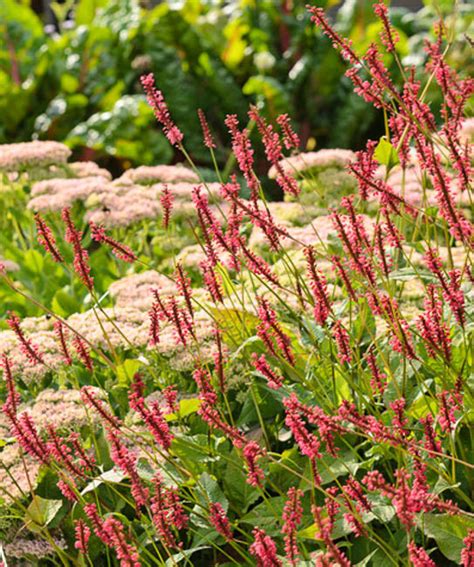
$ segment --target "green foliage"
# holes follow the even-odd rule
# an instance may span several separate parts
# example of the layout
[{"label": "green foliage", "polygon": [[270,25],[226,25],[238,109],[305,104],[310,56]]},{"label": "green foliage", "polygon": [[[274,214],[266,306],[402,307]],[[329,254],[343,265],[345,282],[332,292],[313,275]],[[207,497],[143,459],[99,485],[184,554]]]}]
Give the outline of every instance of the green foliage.
[{"label": "green foliage", "polygon": [[[244,121],[249,102],[258,102],[267,116],[274,120],[278,113],[289,112],[297,122],[304,143],[344,147],[357,147],[373,129],[379,136],[383,128],[380,117],[351,92],[349,81],[342,76],[346,68],[331,46],[310,24],[304,1],[296,0],[286,14],[275,2],[250,2],[234,0],[226,11],[211,2],[162,3],[150,10],[141,8],[137,0],[81,0],[76,3],[52,4],[59,25],[59,34],[47,35],[40,20],[27,5],[16,0],[6,0],[0,8],[0,110],[0,142],[28,140],[32,136],[65,141],[80,155],[117,162],[119,168],[142,163],[171,162],[174,156],[156,131],[144,131],[151,111],[145,109],[138,80],[140,74],[153,71],[158,85],[168,100],[172,115],[185,134],[188,151],[199,162],[209,165],[209,158],[202,148],[200,127],[195,111],[202,107],[217,135],[217,160],[225,162],[227,134],[222,122],[226,114],[235,113]],[[337,14],[339,30],[350,34],[356,50],[364,50],[370,41],[378,41],[379,27],[367,5],[356,2],[345,2]],[[434,8],[426,8],[416,20],[401,12],[394,12],[400,38],[399,55],[406,56],[409,43],[418,46],[415,63],[423,62],[422,39],[434,16]],[[64,20],[72,8],[74,24],[72,28]],[[455,55],[465,58],[465,50],[456,46]]]},{"label": "green foliage", "polygon": [[[472,529],[473,315],[472,283],[462,270],[471,263],[469,247],[453,239],[434,199],[416,218],[400,205],[400,211],[382,210],[373,202],[359,202],[354,181],[341,167],[317,165],[295,174],[302,191],[292,202],[263,203],[289,234],[277,251],[259,243],[260,229],[269,223],[249,219],[249,200],[236,200],[244,212],[237,231],[242,240],[237,271],[222,254],[214,269],[224,301],[213,299],[200,262],[222,235],[201,230],[189,193],[175,201],[169,225],[165,230],[158,206],[147,217],[108,227],[106,242],[93,241],[87,220],[96,192],[75,200],[71,212],[94,279],[94,290],[86,288],[77,275],[77,258],[58,211],[43,214],[65,260],[56,264],[39,241],[33,213],[28,206],[37,179],[46,174],[63,175],[80,186],[69,163],[36,170],[34,161],[17,175],[3,174],[0,180],[0,257],[18,265],[0,273],[0,352],[11,359],[16,400],[3,356],[0,400],[5,409],[0,420],[0,562],[16,565],[10,546],[19,540],[53,546],[43,558],[27,553],[20,560],[38,567],[60,564],[119,566],[120,560],[97,525],[87,517],[85,505],[96,504],[101,521],[119,520],[128,543],[137,547],[142,565],[254,565],[255,528],[265,529],[281,554],[286,547],[288,490],[297,488],[303,508],[293,534],[301,556],[298,567],[314,565],[333,546],[358,567],[407,565],[410,542],[424,548],[437,565],[459,565],[466,538]],[[140,72],[153,71],[185,136],[185,145],[196,162],[208,164],[194,108],[203,107],[216,133],[218,162],[226,159],[224,115],[234,111],[244,121],[248,100],[256,101],[270,119],[282,112],[295,113],[308,136],[346,146],[367,135],[374,115],[348,91],[341,63],[326,41],[309,27],[302,2],[293,1],[293,12],[284,15],[273,0],[235,2],[231,18],[210,2],[165,2],[146,12],[134,0],[80,0],[75,7],[76,28],[63,25],[72,1],[53,5],[62,34],[46,38],[39,21],[23,3],[5,3],[0,31],[21,53],[21,89],[14,60],[0,50],[6,97],[2,137],[37,135],[64,139],[78,153],[124,166],[172,162],[176,156],[157,127],[137,82]],[[346,2],[336,18],[340,30],[348,32],[359,49],[381,31],[362,2]],[[381,133],[374,159],[390,173],[401,173],[397,148]],[[403,237],[403,246],[386,245],[385,256],[369,240],[391,220]],[[103,178],[104,192],[117,188],[132,198],[153,193],[157,186],[126,180],[110,182]],[[437,318],[438,338],[444,339],[450,353],[439,352],[420,324],[429,312]],[[222,234],[229,235],[231,205],[210,192]],[[422,23],[399,19],[401,56]],[[230,522],[233,540],[213,526],[212,505],[219,504]],[[78,519],[93,530],[87,555],[74,543]],[[332,226],[337,210],[360,251],[356,255]],[[441,277],[429,269],[424,258],[428,245],[443,253]],[[192,283],[192,308],[178,283],[177,254]],[[162,533],[178,516],[180,503],[189,525],[171,528],[178,545],[169,545]],[[457,301],[463,304],[466,322],[458,322],[446,289],[458,285]],[[122,244],[131,248],[139,258],[129,265],[112,254]],[[415,197],[433,191],[424,175],[410,182]],[[23,333],[7,330],[8,309],[19,313]],[[160,340],[150,345],[150,321],[159,311]],[[349,207],[336,208],[339,198],[351,194],[357,216],[346,215]],[[263,353],[277,380],[272,382],[255,362]],[[21,435],[48,446],[46,459],[32,449]],[[433,285],[440,305],[422,303]],[[52,321],[60,318],[67,336],[64,345]],[[454,177],[456,172],[440,153],[440,167]],[[334,254],[343,265],[350,287],[335,267]],[[317,313],[325,302],[331,311],[322,322]],[[137,487],[145,490],[146,506],[137,502]],[[336,335],[338,327],[347,331],[347,345]],[[85,392],[94,393],[96,404],[84,403]],[[37,347],[45,361],[29,360]],[[58,481],[71,482],[72,498]],[[325,542],[320,531],[332,521]],[[397,188],[405,192],[405,171]],[[308,245],[315,245],[313,266]],[[373,267],[372,278],[360,268]],[[207,168],[202,178],[215,179]],[[406,290],[415,283],[415,297]],[[169,507],[160,519],[160,506]]]}]

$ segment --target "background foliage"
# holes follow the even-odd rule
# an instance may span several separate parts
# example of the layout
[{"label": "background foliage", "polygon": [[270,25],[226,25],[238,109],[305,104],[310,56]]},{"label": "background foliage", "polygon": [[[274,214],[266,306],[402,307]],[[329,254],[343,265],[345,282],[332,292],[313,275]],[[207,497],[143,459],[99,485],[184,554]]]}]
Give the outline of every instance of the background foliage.
[{"label": "background foliage", "polygon": [[[45,30],[43,23],[25,1],[5,0],[0,9],[0,143],[28,140],[33,137],[66,141],[82,159],[94,158],[118,171],[131,165],[173,162],[174,156],[161,134],[148,128],[151,112],[145,103],[138,80],[142,72],[153,71],[159,86],[169,101],[172,114],[185,133],[189,150],[195,160],[204,165],[210,157],[202,150],[200,126],[194,109],[202,107],[217,134],[219,144],[218,159],[223,162],[226,157],[227,134],[223,122],[226,114],[235,113],[244,120],[248,103],[258,101],[269,119],[287,111],[296,121],[305,146],[359,148],[369,136],[383,133],[383,118],[352,93],[348,80],[343,76],[344,66],[326,38],[309,24],[304,1],[234,0],[230,2],[184,0],[177,2],[163,2],[152,8],[141,6],[137,0],[81,0],[64,4],[52,3],[57,22],[57,31]],[[417,15],[398,8],[393,11],[394,22],[400,34],[399,52],[402,58],[410,52],[409,62],[418,66],[424,61],[423,40],[440,10],[450,15],[453,2],[429,3]],[[338,3],[331,0],[316,3],[332,10],[340,32],[351,38],[356,48],[364,50],[371,41],[377,42],[380,24],[375,21],[369,2],[349,0],[334,8]],[[472,21],[467,6],[460,5],[463,16],[457,18],[459,44],[450,56],[469,63],[469,45],[462,35]]]}]

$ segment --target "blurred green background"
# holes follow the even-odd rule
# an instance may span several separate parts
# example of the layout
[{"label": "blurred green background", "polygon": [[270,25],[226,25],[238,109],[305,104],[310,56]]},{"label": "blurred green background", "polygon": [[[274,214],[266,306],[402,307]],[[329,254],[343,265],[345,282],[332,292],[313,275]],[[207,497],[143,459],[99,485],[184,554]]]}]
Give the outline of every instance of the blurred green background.
[{"label": "blurred green background", "polygon": [[[93,159],[115,172],[139,164],[170,163],[178,159],[160,132],[145,101],[138,80],[142,73],[153,71],[159,88],[164,92],[173,117],[185,134],[187,148],[197,162],[205,166],[209,158],[203,147],[196,109],[203,108],[217,137],[219,161],[226,162],[228,139],[223,121],[226,113],[236,113],[245,124],[249,102],[257,102],[270,119],[284,112],[291,114],[306,149],[325,147],[361,147],[366,139],[383,134],[383,118],[351,92],[349,81],[344,76],[345,66],[325,38],[311,25],[305,6],[308,0],[172,0],[148,3],[135,0],[69,0],[63,2],[0,0],[0,144],[36,139],[58,139],[72,146],[76,159]],[[404,62],[419,66],[424,60],[423,41],[441,13],[456,26],[450,57],[456,60],[456,67],[466,69],[470,59],[470,45],[466,36],[473,21],[469,3],[429,0],[416,13],[413,8],[393,7],[391,16],[400,34],[399,53]],[[313,2],[326,8],[341,32],[353,39],[356,50],[364,50],[371,41],[378,41],[379,26],[372,15],[372,1],[349,0],[338,2]],[[462,17],[452,18],[455,6]]]}]

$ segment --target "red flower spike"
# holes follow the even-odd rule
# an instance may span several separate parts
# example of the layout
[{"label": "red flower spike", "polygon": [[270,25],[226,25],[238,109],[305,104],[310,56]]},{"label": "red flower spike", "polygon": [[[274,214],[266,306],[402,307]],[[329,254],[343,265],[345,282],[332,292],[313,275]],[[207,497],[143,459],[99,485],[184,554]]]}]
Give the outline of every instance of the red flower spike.
[{"label": "red flower spike", "polygon": [[88,543],[90,538],[91,532],[90,528],[88,527],[82,519],[74,521],[75,535],[75,541],[74,546],[77,550],[85,555],[88,553]]},{"label": "red flower spike", "polygon": [[82,246],[82,232],[77,229],[72,220],[70,212],[70,209],[66,208],[62,210],[62,218],[66,226],[66,233],[65,238],[68,243],[72,245],[74,254],[74,269],[87,288],[91,291],[93,290],[93,279],[90,274],[89,257],[87,251]]},{"label": "red flower spike", "polygon": [[93,409],[107,422],[114,428],[119,429],[121,425],[120,419],[115,416],[106,409],[104,405],[103,401],[97,398],[93,388],[90,386],[84,386],[81,390],[81,397],[84,404],[89,407]]},{"label": "red flower spike", "polygon": [[303,509],[300,501],[303,495],[302,491],[292,486],[288,491],[287,500],[285,504],[282,516],[283,525],[282,532],[284,534],[285,550],[287,560],[292,567],[296,567],[300,555],[296,540],[298,527],[301,523],[303,515]]},{"label": "red flower spike", "polygon": [[157,120],[162,126],[164,134],[168,139],[171,145],[176,146],[180,145],[184,137],[182,133],[170,117],[169,111],[162,92],[156,89],[154,77],[152,73],[141,76],[140,80],[147,97],[148,102],[154,113]]},{"label": "red flower spike", "polygon": [[9,316],[6,321],[11,330],[14,332],[19,342],[21,352],[25,355],[29,363],[33,365],[38,364],[44,364],[43,355],[39,351],[38,347],[32,343],[31,339],[27,339],[20,325],[21,322],[19,317],[13,312],[8,312]]},{"label": "red flower spike", "polygon": [[137,258],[134,252],[127,246],[118,242],[107,235],[104,228],[99,226],[92,222],[90,222],[91,233],[91,237],[94,241],[105,244],[111,248],[114,255],[125,262],[133,263]]},{"label": "red flower spike", "polygon": [[412,563],[413,567],[436,567],[436,563],[430,559],[427,553],[423,548],[417,547],[414,542],[410,542],[408,546],[409,556],[410,560]]},{"label": "red flower spike", "polygon": [[147,506],[149,498],[149,490],[143,485],[137,470],[137,455],[133,453],[122,443],[116,431],[109,429],[107,435],[111,449],[110,453],[112,461],[129,477],[131,484],[131,493],[136,505],[137,514],[140,515],[140,509]]},{"label": "red flower spike", "polygon": [[283,142],[286,149],[289,150],[291,149],[298,150],[300,146],[300,140],[298,136],[294,131],[291,124],[288,114],[282,114],[277,117],[276,122],[280,127],[283,133]]},{"label": "red flower spike", "polygon": [[254,537],[254,543],[252,543],[249,549],[251,555],[253,555],[256,559],[258,567],[281,567],[282,563],[278,558],[276,544],[270,536],[266,535],[265,531],[259,528],[255,528],[252,533]]},{"label": "red flower spike", "polygon": [[305,247],[304,252],[306,259],[307,272],[309,281],[309,285],[311,289],[315,303],[314,308],[314,317],[319,325],[324,326],[328,317],[331,312],[331,307],[328,295],[326,278],[317,271],[315,256],[313,248],[309,247]]},{"label": "red flower spike", "polygon": [[248,469],[247,482],[252,486],[261,488],[264,477],[264,472],[257,463],[258,459],[263,456],[263,452],[259,445],[254,441],[249,441],[243,449],[243,455]]},{"label": "red flower spike", "polygon": [[145,423],[157,443],[166,450],[171,446],[173,436],[165,419],[158,402],[152,402],[148,408],[143,395],[144,386],[139,374],[135,374],[134,379],[131,385],[131,390],[129,393],[129,401],[130,407],[138,413]]},{"label": "red flower spike", "polygon": [[342,325],[340,321],[336,321],[332,329],[332,333],[337,345],[338,355],[339,358],[342,363],[350,363],[352,360],[352,354],[350,344],[350,338],[348,333]]},{"label": "red flower spike", "polygon": [[206,118],[204,113],[202,109],[198,109],[198,115],[202,130],[203,134],[204,145],[210,149],[216,148],[216,144],[215,144]]},{"label": "red flower spike", "polygon": [[191,281],[185,272],[181,264],[179,262],[176,267],[175,274],[175,279],[178,290],[180,294],[184,297],[187,309],[190,317],[193,318],[194,316],[194,311],[192,303],[192,292]]},{"label": "red flower spike", "polygon": [[72,503],[76,503],[79,499],[74,489],[75,487],[77,491],[77,488],[73,480],[69,478],[67,481],[62,479],[57,482],[57,486],[61,492],[64,497]]},{"label": "red flower spike", "polygon": [[58,339],[61,349],[64,363],[69,366],[72,364],[72,358],[69,351],[67,344],[67,333],[63,324],[61,321],[57,320],[53,325],[55,333]]},{"label": "red flower spike", "polygon": [[173,210],[174,197],[173,193],[169,189],[167,185],[163,190],[160,195],[160,203],[162,207],[163,211],[163,221],[162,219],[163,226],[166,230],[168,228],[171,216],[172,208]]},{"label": "red flower spike", "polygon": [[39,244],[50,254],[54,261],[60,263],[64,261],[64,260],[57,246],[56,241],[52,232],[50,228],[41,216],[37,212],[35,215],[35,222],[37,230]]},{"label": "red flower spike", "polygon": [[269,387],[276,390],[282,387],[283,383],[283,378],[279,372],[272,369],[266,359],[265,355],[261,355],[259,358],[256,353],[252,353],[252,363],[256,370],[259,372],[267,379]]},{"label": "red flower spike", "polygon": [[92,359],[90,355],[90,350],[84,341],[77,335],[75,335],[72,340],[73,347],[76,351],[79,358],[89,372],[93,372],[93,363]]},{"label": "red flower spike", "polygon": [[239,131],[239,123],[236,115],[226,115],[225,123],[232,137],[232,148],[238,164],[251,192],[251,197],[254,201],[258,198],[259,182],[253,170],[254,159],[253,156],[254,152],[249,139],[249,131],[246,129]]},{"label": "red flower spike", "polygon": [[231,526],[228,518],[221,504],[217,502],[213,502],[210,506],[210,511],[209,518],[210,522],[214,527],[218,533],[222,535],[225,539],[229,541],[233,539],[233,535]]},{"label": "red flower spike", "polygon": [[374,4],[373,9],[375,13],[381,21],[383,26],[383,32],[381,32],[381,40],[386,49],[388,53],[395,51],[396,47],[396,44],[399,40],[399,36],[397,31],[393,27],[388,19],[388,7],[382,2]]},{"label": "red flower spike", "polygon": [[3,371],[3,376],[6,383],[7,395],[6,399],[2,408],[3,412],[9,411],[13,415],[17,415],[18,407],[21,401],[20,396],[16,390],[10,361],[7,355],[3,354],[0,360],[0,367]]},{"label": "red flower spike", "polygon": [[474,564],[474,529],[470,529],[467,536],[463,541],[464,545],[465,546],[461,552],[461,559],[463,567],[472,567]]}]

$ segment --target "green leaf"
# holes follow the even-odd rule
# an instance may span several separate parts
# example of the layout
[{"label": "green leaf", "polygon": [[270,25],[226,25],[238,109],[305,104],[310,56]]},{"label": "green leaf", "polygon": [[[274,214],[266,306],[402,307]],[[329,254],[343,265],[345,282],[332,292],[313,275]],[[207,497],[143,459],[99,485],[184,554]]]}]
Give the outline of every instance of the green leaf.
[{"label": "green leaf", "polygon": [[98,477],[86,485],[86,487],[81,491],[81,495],[84,495],[94,490],[98,487],[104,483],[118,483],[122,481],[126,476],[119,470],[114,468],[107,471],[98,476]]},{"label": "green leaf", "polygon": [[210,527],[208,521],[202,517],[205,513],[211,503],[220,503],[225,511],[227,511],[229,504],[227,498],[217,482],[217,480],[206,472],[204,472],[199,478],[196,488],[196,493],[198,502],[194,507],[191,516],[191,521],[198,527],[206,529]]},{"label": "green leaf", "polygon": [[199,409],[202,403],[201,399],[195,398],[191,398],[187,399],[184,399],[179,402],[179,409],[178,414],[174,413],[167,414],[164,418],[168,421],[174,420],[178,418],[178,416],[182,418],[196,413]]},{"label": "green leaf", "polygon": [[41,253],[36,250],[30,249],[24,254],[23,261],[23,266],[27,268],[27,269],[35,274],[39,274],[43,271],[44,265],[44,258]]},{"label": "green leaf", "polygon": [[356,564],[355,567],[366,567],[370,565],[370,561],[377,551],[378,550],[374,550],[361,561]]},{"label": "green leaf", "polygon": [[53,520],[63,504],[62,500],[58,500],[46,499],[39,496],[35,495],[27,509],[25,515],[25,523],[30,530],[34,532],[38,532],[49,524]]},{"label": "green leaf", "polygon": [[262,99],[267,106],[272,109],[272,113],[277,114],[291,111],[289,96],[283,85],[275,78],[262,75],[256,75],[249,78],[242,90],[244,94],[257,96]]},{"label": "green leaf", "polygon": [[278,496],[267,500],[259,504],[241,518],[240,522],[265,529],[269,535],[274,535],[279,532],[280,527],[274,519],[281,517],[286,499],[287,498]]},{"label": "green leaf", "polygon": [[402,281],[410,281],[414,279],[420,279],[428,283],[433,283],[437,280],[433,275],[428,272],[424,270],[416,270],[410,267],[406,267],[394,271],[390,273],[389,277],[391,280]]},{"label": "green leaf", "polygon": [[204,496],[203,501],[208,502],[208,501],[220,503],[227,512],[228,505],[228,501],[219,485],[214,477],[213,477],[206,472],[201,475],[199,481],[199,485],[201,489],[201,495]]},{"label": "green leaf", "polygon": [[80,309],[80,305],[76,298],[65,291],[60,289],[55,294],[52,300],[52,310],[56,313],[62,317],[67,317],[79,311]]},{"label": "green leaf", "polygon": [[248,484],[245,471],[242,468],[235,449],[229,458],[223,479],[223,484],[226,496],[228,497],[232,505],[243,513],[245,513],[250,505],[254,503],[259,497],[259,490]]},{"label": "green leaf", "polygon": [[[364,463],[356,459],[353,452],[349,451],[341,451],[336,458],[329,455],[323,456],[320,460],[319,470],[322,484],[324,485],[332,482],[336,479],[342,476],[346,476],[350,474],[355,475],[359,468],[363,467]],[[304,475],[305,479],[311,479],[311,467],[309,463],[306,464]],[[311,483],[306,480],[301,480],[300,487],[304,490],[311,488]]]},{"label": "green leaf", "polygon": [[375,150],[374,155],[375,159],[382,165],[386,166],[389,171],[392,168],[396,165],[400,163],[396,150],[388,140],[384,137],[382,137],[379,142]]},{"label": "green leaf", "polygon": [[166,567],[171,567],[175,565],[181,561],[190,557],[194,552],[210,548],[207,546],[199,546],[193,548],[182,551],[169,557],[165,563]]},{"label": "green leaf", "polygon": [[121,365],[117,366],[117,377],[119,386],[124,387],[128,387],[132,381],[134,376],[139,370],[142,364],[139,360],[133,359],[129,359],[124,361]]},{"label": "green leaf", "polygon": [[474,529],[474,519],[462,515],[452,516],[445,514],[425,514],[419,521],[419,528],[428,536],[434,538],[441,552],[449,559],[457,563],[461,562],[461,552],[464,546],[463,540],[467,537],[468,531]]},{"label": "green leaf", "polygon": [[75,12],[75,22],[77,26],[90,24],[93,22],[97,9],[98,8],[106,4],[106,0],[80,0],[77,5]]},{"label": "green leaf", "polygon": [[254,331],[259,321],[255,315],[243,310],[228,308],[217,308],[211,307],[209,310],[223,332],[223,340],[232,344],[240,345],[244,341],[254,334]]}]

